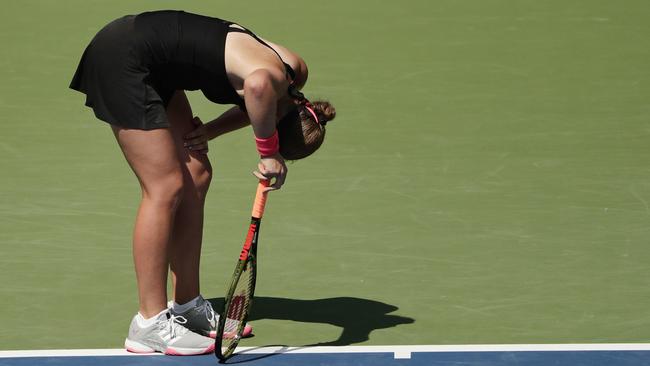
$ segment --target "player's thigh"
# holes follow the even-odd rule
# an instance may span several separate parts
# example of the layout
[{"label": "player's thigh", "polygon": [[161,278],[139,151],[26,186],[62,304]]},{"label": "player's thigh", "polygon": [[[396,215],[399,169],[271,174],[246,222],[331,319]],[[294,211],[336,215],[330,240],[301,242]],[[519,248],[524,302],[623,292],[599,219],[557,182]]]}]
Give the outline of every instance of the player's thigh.
[{"label": "player's thigh", "polygon": [[167,108],[167,116],[170,123],[170,129],[172,133],[179,159],[185,166],[190,179],[195,186],[207,188],[211,179],[212,169],[208,156],[199,152],[190,150],[184,147],[184,136],[196,128],[192,122],[193,114],[188,99],[183,91],[177,90],[174,94]]},{"label": "player's thigh", "polygon": [[150,130],[127,129],[116,126],[112,126],[114,134],[127,161],[138,178],[146,195],[173,197],[182,189],[183,182],[182,167],[171,131],[167,128]]}]

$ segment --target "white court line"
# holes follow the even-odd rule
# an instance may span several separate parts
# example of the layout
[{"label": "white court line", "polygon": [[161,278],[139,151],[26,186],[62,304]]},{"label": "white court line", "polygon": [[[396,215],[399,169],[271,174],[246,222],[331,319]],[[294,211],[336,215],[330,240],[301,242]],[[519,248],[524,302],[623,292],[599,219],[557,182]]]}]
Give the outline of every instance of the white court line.
[{"label": "white court line", "polygon": [[[596,343],[592,344],[510,344],[488,345],[412,345],[390,346],[342,346],[312,347],[237,347],[237,353],[248,354],[262,354],[285,353],[298,354],[347,353],[393,353],[395,358],[404,359],[410,358],[412,353],[423,352],[515,352],[538,351],[650,351],[650,343]],[[49,357],[100,356],[137,356],[142,354],[129,353],[123,349],[73,349],[69,350],[24,350],[0,351],[0,358]],[[143,354],[150,356],[163,356],[159,353]]]}]

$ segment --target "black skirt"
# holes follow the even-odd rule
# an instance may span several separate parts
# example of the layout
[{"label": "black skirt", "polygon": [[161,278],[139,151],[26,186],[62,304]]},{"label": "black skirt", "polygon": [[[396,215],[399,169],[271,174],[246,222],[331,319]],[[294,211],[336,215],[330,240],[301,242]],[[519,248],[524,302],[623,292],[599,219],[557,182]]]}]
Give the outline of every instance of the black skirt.
[{"label": "black skirt", "polygon": [[137,50],[137,41],[134,26],[135,16],[129,15],[111,22],[98,32],[85,50],[69,87],[86,94],[86,105],[92,108],[97,118],[112,125],[128,128],[147,130],[169,127],[165,110],[176,89],[149,77],[150,71],[145,67]]}]

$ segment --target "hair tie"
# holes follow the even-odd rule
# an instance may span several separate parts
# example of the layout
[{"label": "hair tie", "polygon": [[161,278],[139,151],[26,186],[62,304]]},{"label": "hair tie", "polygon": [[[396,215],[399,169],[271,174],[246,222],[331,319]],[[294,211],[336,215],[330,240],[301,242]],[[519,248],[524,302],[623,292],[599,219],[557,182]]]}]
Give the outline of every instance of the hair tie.
[{"label": "hair tie", "polygon": [[304,106],[307,111],[313,116],[316,123],[322,126],[326,126],[327,120],[320,121],[314,109],[314,107],[307,98],[304,97],[304,94],[297,89],[291,84],[288,89],[289,95],[297,100],[299,105]]},{"label": "hair tie", "polygon": [[318,119],[317,115],[311,106],[311,102],[310,104],[307,100],[307,103],[305,103],[305,107],[311,114],[314,118],[314,119],[317,124],[321,124]]},{"label": "hair tie", "polygon": [[322,126],[326,126],[328,120],[324,118],[323,119],[319,119],[316,114],[314,106],[307,100],[305,98],[305,102],[304,104],[305,108],[309,111],[314,118],[317,123]]}]

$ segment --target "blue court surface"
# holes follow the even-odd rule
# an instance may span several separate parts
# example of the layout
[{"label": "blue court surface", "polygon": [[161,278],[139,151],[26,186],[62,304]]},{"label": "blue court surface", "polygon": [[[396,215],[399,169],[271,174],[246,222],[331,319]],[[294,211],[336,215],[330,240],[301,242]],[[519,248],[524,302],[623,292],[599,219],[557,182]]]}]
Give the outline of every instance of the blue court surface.
[{"label": "blue court surface", "polygon": [[[631,366],[650,365],[650,344],[547,344],[545,345],[494,345],[440,346],[360,346],[338,347],[263,347],[241,348],[227,363],[265,366],[320,365],[390,366],[394,365],[411,366],[437,365],[490,366],[506,366],[517,365],[540,366]],[[41,351],[0,351],[0,366],[37,366],[41,365],[100,366],[135,365],[139,366],[160,365],[214,365],[218,363],[214,355],[180,357],[176,356],[148,355],[132,355],[123,350],[45,350]]]}]

